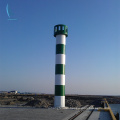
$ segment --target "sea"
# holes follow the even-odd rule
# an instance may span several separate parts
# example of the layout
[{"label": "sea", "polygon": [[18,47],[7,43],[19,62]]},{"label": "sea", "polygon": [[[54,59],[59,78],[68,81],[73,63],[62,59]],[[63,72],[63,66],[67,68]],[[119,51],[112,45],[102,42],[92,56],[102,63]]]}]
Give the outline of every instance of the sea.
[{"label": "sea", "polygon": [[118,111],[119,115],[119,120],[120,120],[120,104],[109,104],[114,114],[116,114]]}]

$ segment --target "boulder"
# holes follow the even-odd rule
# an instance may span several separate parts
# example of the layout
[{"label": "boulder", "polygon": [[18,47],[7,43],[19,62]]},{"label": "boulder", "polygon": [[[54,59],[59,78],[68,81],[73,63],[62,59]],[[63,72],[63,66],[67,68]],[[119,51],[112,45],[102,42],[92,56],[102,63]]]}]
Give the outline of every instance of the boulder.
[{"label": "boulder", "polygon": [[81,107],[81,105],[80,101],[72,99],[66,99],[65,102],[66,105],[64,106],[69,107]]},{"label": "boulder", "polygon": [[50,102],[44,99],[41,99],[37,100],[32,100],[30,101],[26,104],[24,105],[29,106],[31,106],[34,107],[32,106],[37,107],[46,108],[50,107],[51,103],[50,105]]}]

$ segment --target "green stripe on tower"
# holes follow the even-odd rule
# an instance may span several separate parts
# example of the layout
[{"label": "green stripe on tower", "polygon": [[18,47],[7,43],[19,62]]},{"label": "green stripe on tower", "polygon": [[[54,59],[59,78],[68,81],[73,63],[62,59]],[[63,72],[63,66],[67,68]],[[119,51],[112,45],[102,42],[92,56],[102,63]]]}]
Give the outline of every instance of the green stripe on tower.
[{"label": "green stripe on tower", "polygon": [[65,96],[65,85],[55,85],[55,96]]},{"label": "green stripe on tower", "polygon": [[55,69],[55,74],[65,74],[65,65],[63,64],[56,64]]},{"label": "green stripe on tower", "polygon": [[56,47],[56,54],[65,54],[65,45],[63,44],[57,44]]}]

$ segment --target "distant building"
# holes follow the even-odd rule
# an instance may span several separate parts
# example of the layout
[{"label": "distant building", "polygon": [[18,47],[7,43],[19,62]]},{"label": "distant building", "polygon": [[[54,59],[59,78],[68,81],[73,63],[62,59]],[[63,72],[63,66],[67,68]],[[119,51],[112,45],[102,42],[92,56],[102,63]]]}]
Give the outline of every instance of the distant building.
[{"label": "distant building", "polygon": [[11,91],[7,93],[16,94],[19,92],[15,91]]}]

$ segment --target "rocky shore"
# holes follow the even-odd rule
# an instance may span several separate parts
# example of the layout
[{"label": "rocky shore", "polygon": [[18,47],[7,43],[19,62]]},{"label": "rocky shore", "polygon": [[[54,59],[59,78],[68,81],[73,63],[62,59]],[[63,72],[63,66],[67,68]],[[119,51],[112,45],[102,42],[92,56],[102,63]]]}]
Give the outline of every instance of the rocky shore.
[{"label": "rocky shore", "polygon": [[[46,94],[0,94],[0,105],[7,105],[22,106],[26,106],[37,107],[44,108],[53,107],[54,103],[54,95]],[[106,96],[90,95],[66,95],[66,99],[65,104],[66,102],[66,107],[80,107],[84,105],[95,105],[93,106],[97,107],[101,106],[101,100],[102,102],[103,98],[106,98],[110,105],[111,104],[120,104],[120,96]]]}]

